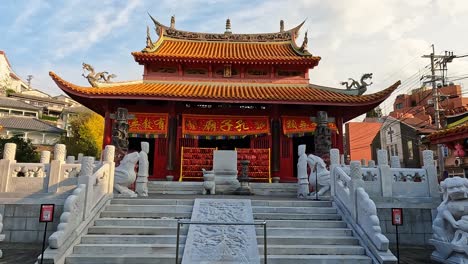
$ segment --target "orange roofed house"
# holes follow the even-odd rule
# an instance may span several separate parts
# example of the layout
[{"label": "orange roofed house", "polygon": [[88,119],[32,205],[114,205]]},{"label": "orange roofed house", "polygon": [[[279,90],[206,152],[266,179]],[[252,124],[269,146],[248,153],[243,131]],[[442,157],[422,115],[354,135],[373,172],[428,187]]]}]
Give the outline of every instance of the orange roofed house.
[{"label": "orange roofed house", "polygon": [[238,149],[238,159],[250,159],[249,176],[258,181],[268,181],[275,176],[284,181],[295,181],[295,169],[297,161],[296,149],[299,144],[307,144],[307,152],[315,153],[314,133],[318,124],[313,119],[319,111],[326,111],[328,115],[328,126],[332,132],[331,139],[332,147],[343,148],[342,129],[343,123],[377,106],[395,90],[399,82],[380,92],[368,95],[355,95],[352,90],[337,89],[309,84],[309,70],[317,66],[321,58],[313,55],[307,50],[306,36],[301,46],[295,45],[300,26],[284,31],[282,20],[279,32],[262,34],[236,34],[231,32],[230,20],[226,24],[226,33],[200,33],[177,30],[173,16],[170,26],[166,26],[153,19],[159,39],[153,42],[148,29],[146,47],[141,51],[132,53],[136,62],[143,66],[143,80],[110,83],[90,82],[95,87],[83,87],[67,82],[51,71],[50,75],[59,87],[72,98],[105,117],[105,127],[104,144],[111,144],[112,120],[111,116],[119,107],[127,109],[135,117],[129,121],[129,148],[138,150],[140,141],[150,141],[150,179],[163,178],[167,175],[173,175],[183,181],[202,180],[201,168],[210,169],[212,149]]}]

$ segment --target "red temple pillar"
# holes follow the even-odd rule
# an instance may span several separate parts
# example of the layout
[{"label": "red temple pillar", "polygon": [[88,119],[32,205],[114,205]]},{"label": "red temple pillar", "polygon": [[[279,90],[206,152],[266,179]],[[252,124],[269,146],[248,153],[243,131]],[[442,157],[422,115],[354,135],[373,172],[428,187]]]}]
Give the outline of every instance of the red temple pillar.
[{"label": "red temple pillar", "polygon": [[110,113],[108,109],[105,113],[104,119],[105,119],[104,129],[103,142],[103,147],[104,149],[106,145],[110,145],[112,142],[112,121],[110,117]]},{"label": "red temple pillar", "polygon": [[338,131],[337,140],[337,147],[342,155],[344,153],[343,150],[343,117],[336,117],[336,123]]}]

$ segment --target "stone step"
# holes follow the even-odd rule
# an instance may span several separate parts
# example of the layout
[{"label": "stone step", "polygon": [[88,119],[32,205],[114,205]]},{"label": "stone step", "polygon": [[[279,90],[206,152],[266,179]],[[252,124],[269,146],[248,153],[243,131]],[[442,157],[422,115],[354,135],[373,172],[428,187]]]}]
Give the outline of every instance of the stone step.
[{"label": "stone step", "polygon": [[180,205],[189,206],[193,206],[194,202],[194,199],[166,199],[136,198],[130,198],[132,199],[124,198],[116,198],[118,199],[113,199],[111,200],[111,204],[135,205],[170,205],[174,206],[174,205],[178,206]]},{"label": "stone step", "polygon": [[[173,254],[175,257],[176,249],[176,243],[172,244],[80,244],[74,247],[73,252],[75,254],[138,254]],[[183,254],[184,245],[179,245],[180,254]]]},{"label": "stone step", "polygon": [[[312,263],[329,264],[371,264],[372,260],[368,257],[363,255],[268,255],[268,264],[292,264],[290,263],[298,264],[308,264]],[[260,255],[261,261],[260,263],[263,263],[263,255]]]},{"label": "stone step", "polygon": [[[122,264],[165,264],[174,263],[176,257],[172,254],[93,254],[73,254],[67,258],[65,264],[88,264],[92,263],[109,264],[113,264],[117,263]],[[268,255],[268,263],[273,264],[288,264],[292,263],[299,264],[308,264],[312,263],[329,264],[334,264],[338,263],[343,264],[371,264],[372,262],[369,257],[361,255]],[[263,255],[261,256],[261,263],[263,263]]]},{"label": "stone step", "polygon": [[116,211],[121,212],[150,212],[154,213],[158,212],[165,213],[183,213],[192,212],[193,205],[136,205],[116,204],[111,204],[106,207],[105,210],[107,212],[111,211],[116,212]]},{"label": "stone step", "polygon": [[184,212],[186,213],[180,212],[177,213],[173,212],[168,212],[164,213],[160,212],[134,212],[112,211],[105,211],[100,214],[100,217],[107,218],[141,218],[164,219],[187,219],[191,218],[192,213],[190,212]]},{"label": "stone step", "polygon": [[[177,235],[177,227],[155,227],[133,226],[94,226],[89,228],[88,234],[97,234],[128,235]],[[188,231],[188,226],[182,226],[180,232],[181,235],[186,235]]]},{"label": "stone step", "polygon": [[341,220],[341,216],[337,214],[309,214],[277,213],[255,213],[254,211],[253,215],[255,220],[309,220]]},{"label": "stone step", "polygon": [[[84,254],[72,254],[66,258],[65,264],[129,264],[173,264],[175,261],[175,254],[111,254]],[[181,259],[182,255],[178,258]]]},{"label": "stone step", "polygon": [[[89,234],[83,236],[81,240],[81,244],[176,244],[176,235],[107,235]],[[326,236],[328,235],[320,236],[275,236],[271,235],[267,237],[267,243],[270,245],[358,245],[359,241],[355,237],[349,236]],[[257,244],[263,244],[263,236],[257,236]],[[180,239],[181,244],[185,243],[186,236],[181,234]]]},{"label": "stone step", "polygon": [[[298,200],[274,200],[256,199],[252,196],[251,201],[252,206],[261,206],[284,207],[332,207],[332,201],[320,201]],[[140,198],[133,198],[131,199],[123,198],[112,199],[111,204],[115,205],[119,204],[124,205],[187,205],[194,205],[194,199],[162,199]],[[211,199],[216,199],[216,196],[204,196]]]},{"label": "stone step", "polygon": [[[291,227],[289,228],[267,228],[267,236],[277,236],[275,235],[284,236],[313,236],[311,235],[318,236],[352,236],[352,230],[347,228],[297,228]],[[256,234],[259,236],[263,235],[264,231],[262,227],[256,227]]]},{"label": "stone step", "polygon": [[[175,254],[176,250],[176,244],[98,244],[100,245],[92,244],[81,244],[74,247],[73,253],[78,254],[155,254]],[[278,245],[268,245],[268,254],[281,255],[362,255],[366,252],[363,247],[356,245]],[[179,253],[183,255],[184,245],[179,245]],[[259,254],[263,254],[264,250],[263,245],[259,245]]]},{"label": "stone step", "polygon": [[[365,249],[358,245],[268,245],[267,252],[268,255],[361,255],[365,254]],[[259,254],[263,256],[264,250],[263,245],[259,245]]]},{"label": "stone step", "polygon": [[[177,219],[159,219],[137,218],[101,218],[96,220],[95,221],[95,226],[139,226],[143,227],[148,226],[171,227],[177,227]],[[348,227],[346,223],[342,221],[337,221],[329,220],[325,221],[317,220],[268,220],[267,225],[268,229],[276,227],[285,227],[308,228],[343,228]],[[185,220],[189,221],[191,219],[187,218]]]},{"label": "stone step", "polygon": [[[140,235],[104,235],[90,234],[88,235],[84,235],[81,240],[81,244],[176,244],[176,235]],[[181,243],[185,243],[186,236],[181,234],[180,239]]]},{"label": "stone step", "polygon": [[254,206],[253,205],[252,210],[254,214],[259,213],[283,213],[304,214],[336,214],[337,212],[336,208],[328,207],[279,207],[261,206],[263,207],[258,206]]}]

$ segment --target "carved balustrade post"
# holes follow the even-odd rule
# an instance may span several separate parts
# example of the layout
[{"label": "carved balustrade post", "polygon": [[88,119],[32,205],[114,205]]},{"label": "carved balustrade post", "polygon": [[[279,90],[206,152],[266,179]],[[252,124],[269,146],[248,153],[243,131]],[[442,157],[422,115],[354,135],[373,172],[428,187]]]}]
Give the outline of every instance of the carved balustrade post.
[{"label": "carved balustrade post", "polygon": [[391,168],[401,168],[400,160],[398,156],[391,156],[390,159],[390,164]]},{"label": "carved balustrade post", "polygon": [[377,157],[378,155],[378,166],[380,173],[381,190],[382,196],[385,197],[392,197],[392,188],[394,180],[391,172],[390,167],[388,164],[388,155],[386,150],[378,150]]},{"label": "carved balustrade post", "polygon": [[347,165],[345,163],[345,158],[344,154],[341,154],[340,157],[340,162],[341,166]]},{"label": "carved balustrade post", "polygon": [[336,180],[335,173],[335,168],[339,166],[340,166],[340,160],[339,162],[340,156],[339,149],[335,148],[334,148],[330,150],[330,181],[331,187],[330,185],[331,191],[331,196],[334,197],[335,193],[335,184]]},{"label": "carved balustrade post", "polygon": [[361,167],[365,167],[366,165],[366,159],[361,159]]},{"label": "carved balustrade post", "polygon": [[375,168],[376,166],[376,164],[374,160],[369,160],[368,163],[368,168]]},{"label": "carved balustrade post", "polygon": [[6,160],[11,160],[11,161],[15,160],[16,150],[16,144],[12,143],[6,143],[4,146],[3,159]]},{"label": "carved balustrade post", "polygon": [[63,178],[61,174],[60,176],[61,166],[65,163],[66,151],[66,146],[63,144],[56,144],[54,148],[54,157],[50,164],[50,170],[48,180],[48,192],[50,193],[54,193],[58,191],[59,184],[62,178]]},{"label": "carved balustrade post", "polygon": [[361,163],[360,161],[351,161],[350,164],[350,171],[351,183],[349,188],[350,193],[351,205],[350,211],[353,218],[356,222],[358,221],[357,216],[357,209],[356,204],[357,198],[357,194],[356,189],[363,186]]},{"label": "carved balustrade post", "polygon": [[78,185],[81,184],[85,184],[86,186],[85,193],[85,204],[84,209],[83,220],[85,220],[89,214],[92,208],[93,204],[93,188],[94,184],[96,181],[96,179],[93,179],[94,161],[94,157],[90,157],[86,156],[82,158],[81,168],[80,173],[78,177]]},{"label": "carved balustrade post", "polygon": [[66,164],[74,164],[75,162],[75,157],[73,156],[67,156],[66,160]]},{"label": "carved balustrade post", "polygon": [[43,150],[45,151],[41,151],[40,157],[40,161],[38,162],[48,164],[50,163],[50,159],[51,153],[50,151]]},{"label": "carved balustrade post", "polygon": [[81,165],[82,159],[84,156],[84,154],[83,153],[79,153],[77,157],[77,160]]},{"label": "carved balustrade post", "polygon": [[0,160],[0,185],[1,183],[0,190],[2,192],[7,192],[8,190],[8,186],[11,176],[11,164],[12,164],[16,163],[15,159],[16,151],[16,144],[12,143],[6,143],[4,146],[3,159]]},{"label": "carved balustrade post", "polygon": [[439,183],[437,177],[437,171],[434,162],[433,151],[429,150],[425,150],[422,152],[423,156],[423,168],[426,170],[427,182],[429,190],[429,193],[431,197],[440,197],[439,188]]},{"label": "carved balustrade post", "polygon": [[108,194],[113,194],[114,182],[114,178],[115,164],[114,160],[115,156],[115,146],[111,145],[106,145],[104,151],[103,155],[103,159],[104,163],[109,163],[109,173],[107,191]]}]

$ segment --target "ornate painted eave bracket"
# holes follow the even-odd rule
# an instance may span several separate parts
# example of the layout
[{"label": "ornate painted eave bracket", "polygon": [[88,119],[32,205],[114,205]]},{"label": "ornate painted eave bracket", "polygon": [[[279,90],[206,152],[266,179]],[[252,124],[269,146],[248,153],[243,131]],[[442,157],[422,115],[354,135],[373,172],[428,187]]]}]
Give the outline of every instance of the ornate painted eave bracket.
[{"label": "ornate painted eave bracket", "polygon": [[300,29],[305,22],[305,20],[297,26],[291,29],[285,31],[281,30],[278,32],[270,33],[248,34],[234,34],[227,30],[226,32],[222,33],[210,33],[192,32],[175,29],[175,20],[172,16],[170,27],[166,26],[159,22],[150,15],[149,15],[155,25],[157,34],[161,37],[165,36],[177,39],[193,40],[210,41],[220,41],[247,42],[277,42],[294,41],[297,36]]}]

